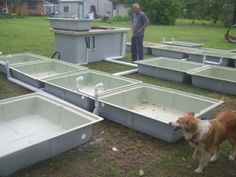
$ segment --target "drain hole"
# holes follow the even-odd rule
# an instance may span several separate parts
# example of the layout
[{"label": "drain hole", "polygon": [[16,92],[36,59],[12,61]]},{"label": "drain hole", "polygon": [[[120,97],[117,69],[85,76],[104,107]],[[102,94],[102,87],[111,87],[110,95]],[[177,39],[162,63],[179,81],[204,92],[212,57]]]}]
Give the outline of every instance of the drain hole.
[{"label": "drain hole", "polygon": [[83,134],[81,137],[81,139],[85,139],[86,138],[86,134]]}]

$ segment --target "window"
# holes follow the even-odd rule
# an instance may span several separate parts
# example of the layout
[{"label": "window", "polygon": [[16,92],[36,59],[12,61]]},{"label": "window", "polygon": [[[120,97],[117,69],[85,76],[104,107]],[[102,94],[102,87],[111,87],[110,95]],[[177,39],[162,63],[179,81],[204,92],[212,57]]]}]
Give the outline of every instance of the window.
[{"label": "window", "polygon": [[69,6],[64,6],[63,9],[64,7],[64,12],[69,12]]},{"label": "window", "polygon": [[28,3],[28,8],[31,9],[36,9],[37,7],[37,1],[29,0]]}]

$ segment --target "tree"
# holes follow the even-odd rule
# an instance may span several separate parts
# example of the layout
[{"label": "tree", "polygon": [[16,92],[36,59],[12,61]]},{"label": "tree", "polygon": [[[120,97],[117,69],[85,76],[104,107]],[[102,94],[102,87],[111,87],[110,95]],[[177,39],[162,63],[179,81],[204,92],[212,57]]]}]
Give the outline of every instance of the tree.
[{"label": "tree", "polygon": [[142,9],[147,15],[150,19],[152,24],[158,24],[171,25],[175,24],[175,22],[179,15],[179,7],[176,1],[176,0],[135,0],[137,1],[131,0],[111,0],[112,2],[117,3],[122,3],[132,6],[130,5],[136,2],[140,4]]},{"label": "tree", "polygon": [[216,24],[218,20],[219,20],[222,15],[223,11],[223,10],[222,6],[223,8],[225,4],[225,0],[208,0],[208,11],[212,20],[213,20],[213,23]]},{"label": "tree", "polygon": [[233,18],[232,25],[235,24],[236,24],[236,0],[234,0],[234,9]]},{"label": "tree", "polygon": [[192,23],[194,24],[196,19],[204,19],[208,17],[207,6],[206,1],[208,0],[179,0],[178,3],[180,7],[182,13],[182,17],[192,19]]}]

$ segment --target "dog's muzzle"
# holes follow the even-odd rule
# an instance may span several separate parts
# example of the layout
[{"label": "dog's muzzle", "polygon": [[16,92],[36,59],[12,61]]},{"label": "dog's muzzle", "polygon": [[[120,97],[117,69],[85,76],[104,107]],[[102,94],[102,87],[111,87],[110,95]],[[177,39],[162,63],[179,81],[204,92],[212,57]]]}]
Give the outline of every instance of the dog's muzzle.
[{"label": "dog's muzzle", "polygon": [[169,124],[173,129],[174,130],[176,131],[181,129],[181,126],[176,122],[169,122]]}]

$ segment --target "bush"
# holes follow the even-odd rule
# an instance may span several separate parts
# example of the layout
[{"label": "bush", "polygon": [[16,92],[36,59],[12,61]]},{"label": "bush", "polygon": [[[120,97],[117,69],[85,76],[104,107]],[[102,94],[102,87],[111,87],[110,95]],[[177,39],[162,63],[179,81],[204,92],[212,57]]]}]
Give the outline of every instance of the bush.
[{"label": "bush", "polygon": [[141,6],[141,10],[145,12],[145,13],[153,24],[158,24],[171,25],[175,24],[177,18],[178,18],[180,10],[180,8],[177,2],[175,2],[179,0],[135,0],[137,1],[131,0],[112,0],[113,2],[118,3],[124,3],[128,5],[130,5],[134,3],[135,2],[139,3]]},{"label": "bush", "polygon": [[111,21],[118,22],[125,21],[129,21],[132,19],[128,16],[114,16],[110,18]]},{"label": "bush", "polygon": [[149,18],[151,22],[151,23],[156,24],[170,25],[174,25],[179,14],[179,8],[177,3],[176,0],[151,0],[153,1],[147,0],[139,0],[140,6],[141,4],[142,11],[144,11]]}]

